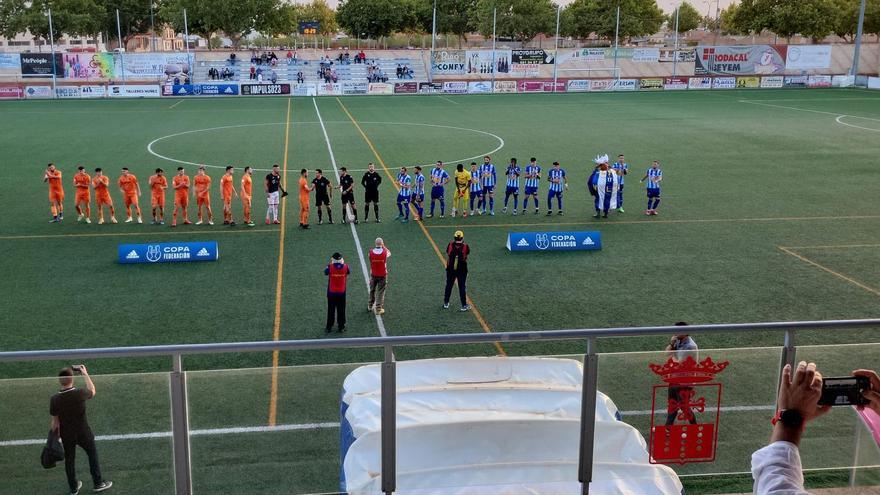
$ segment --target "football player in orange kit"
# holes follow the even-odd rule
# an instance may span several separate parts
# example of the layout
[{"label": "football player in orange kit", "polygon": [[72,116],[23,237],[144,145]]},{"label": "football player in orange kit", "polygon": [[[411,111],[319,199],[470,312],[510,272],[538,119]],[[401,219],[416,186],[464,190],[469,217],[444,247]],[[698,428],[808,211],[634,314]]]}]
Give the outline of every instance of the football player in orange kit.
[{"label": "football player in orange kit", "polygon": [[225,173],[221,178],[221,194],[223,202],[224,225],[234,226],[236,224],[233,218],[232,209],[232,203],[233,195],[238,197],[238,194],[234,188],[233,177],[233,173],[234,167],[227,165]]},{"label": "football player in orange kit", "polygon": [[62,174],[60,170],[57,170],[53,163],[49,163],[44,173],[43,180],[49,184],[49,200],[52,217],[51,223],[61,222],[63,219],[63,206],[64,194],[62,182]]},{"label": "football player in orange kit", "polygon": [[84,221],[89,224],[91,223],[90,216],[90,191],[91,177],[84,170],[84,166],[77,166],[78,172],[74,175],[75,197],[75,207],[78,215],[77,220],[79,222]]},{"label": "football player in orange kit", "polygon": [[200,166],[198,172],[193,181],[197,203],[197,215],[198,219],[195,225],[201,225],[203,222],[202,206],[207,209],[208,225],[213,225],[213,215],[210,202],[210,190],[211,178],[206,175],[206,166]]},{"label": "football player in orange kit", "polygon": [[244,173],[241,180],[240,197],[242,202],[244,222],[249,227],[254,227],[255,225],[251,217],[252,195],[252,171],[251,167],[247,166],[244,169]]},{"label": "football player in orange kit", "polygon": [[130,173],[128,167],[123,167],[121,175],[118,180],[118,185],[122,193],[127,216],[125,223],[132,223],[132,206],[134,207],[137,217],[137,223],[143,224],[141,210],[139,206],[139,197],[141,193],[140,187],[137,179],[134,175]]},{"label": "football player in orange kit", "polygon": [[104,224],[103,206],[108,206],[111,219],[111,223],[116,224],[115,212],[112,200],[109,191],[109,187],[110,181],[109,177],[103,174],[101,167],[95,168],[95,175],[92,179],[92,186],[95,192],[96,202],[96,206],[98,210],[98,224]]},{"label": "football player in orange kit", "polygon": [[173,214],[171,227],[176,227],[176,223],[178,210],[182,210],[185,225],[191,224],[188,218],[187,208],[190,194],[190,178],[186,176],[183,167],[178,167],[177,173],[172,181],[172,186],[175,191],[174,209]]},{"label": "football player in orange kit", "polygon": [[151,191],[151,196],[152,218],[151,224],[158,225],[164,225],[165,192],[168,186],[167,178],[164,174],[163,169],[157,168],[154,175],[149,178],[149,183]]},{"label": "football player in orange kit", "polygon": [[314,186],[309,186],[308,179],[308,173],[306,169],[301,169],[301,177],[299,180],[299,191],[300,213],[300,227],[303,229],[309,229],[309,193],[313,190]]}]

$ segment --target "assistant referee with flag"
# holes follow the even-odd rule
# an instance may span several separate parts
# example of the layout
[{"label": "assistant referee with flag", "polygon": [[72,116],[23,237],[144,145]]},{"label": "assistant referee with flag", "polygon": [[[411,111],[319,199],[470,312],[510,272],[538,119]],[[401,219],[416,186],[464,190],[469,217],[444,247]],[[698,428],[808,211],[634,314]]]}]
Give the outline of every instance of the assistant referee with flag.
[{"label": "assistant referee with flag", "polygon": [[458,286],[461,305],[461,311],[468,311],[470,307],[467,302],[466,281],[468,273],[468,259],[470,252],[470,248],[463,240],[464,233],[459,230],[454,233],[454,240],[448,244],[446,250],[447,255],[446,276],[446,283],[444,295],[444,309],[448,309],[453,285],[457,282]]}]

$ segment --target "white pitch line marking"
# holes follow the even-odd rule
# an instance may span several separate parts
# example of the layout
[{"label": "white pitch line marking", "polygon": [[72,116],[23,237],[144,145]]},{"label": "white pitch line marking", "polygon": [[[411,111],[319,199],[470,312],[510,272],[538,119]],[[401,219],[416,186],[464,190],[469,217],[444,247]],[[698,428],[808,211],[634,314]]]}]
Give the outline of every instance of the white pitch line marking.
[{"label": "white pitch line marking", "polygon": [[[835,122],[842,125],[855,128],[877,132],[880,132],[880,129],[860,126],[842,121],[843,118],[852,118],[880,122],[880,119],[870,117],[842,114],[832,112],[801,108],[765,103],[758,100],[748,100],[742,99],[738,102],[769,107],[799,111],[834,116],[835,118]],[[781,102],[786,100],[777,100]]]},{"label": "white pitch line marking", "polygon": [[[287,125],[283,122],[242,124],[190,130],[159,137],[147,144],[147,151],[155,157],[172,162],[186,165],[199,166],[203,165],[210,168],[225,169],[226,164],[218,165],[199,163],[176,159],[161,154],[154,151],[153,146],[160,141],[184,135],[196,133],[236,128],[281,125]],[[490,132],[468,128],[436,124],[401,122],[385,122],[374,121],[370,122],[360,122],[360,124],[389,125],[404,125],[430,127],[472,132],[489,136],[497,140],[498,146],[491,151],[470,157],[453,160],[441,160],[447,163],[464,162],[481,158],[485,155],[491,155],[502,149],[505,145],[505,141],[499,136]],[[350,124],[350,121],[332,121],[316,122],[308,121],[291,123],[292,125],[307,124]],[[252,168],[256,171],[269,171],[269,169]],[[434,162],[420,164],[426,166],[432,166]]]},{"label": "white pitch line marking", "polygon": [[876,119],[870,119],[863,117],[859,117],[847,115],[840,115],[834,120],[839,124],[850,127],[876,132],[880,132],[880,128],[871,128],[848,123],[840,120],[847,117],[852,118],[858,118],[870,120],[878,120]]},{"label": "white pitch line marking", "polygon": [[167,108],[172,109],[174,108],[184,101],[184,99],[181,99]]},{"label": "white pitch line marking", "polygon": [[[294,431],[339,428],[341,423],[335,422],[315,422],[317,423],[293,424],[285,424],[273,426],[258,426],[202,429],[190,430],[190,436],[204,436]],[[168,431],[154,432],[108,435],[99,435],[95,437],[97,441],[111,441],[172,438],[172,432]],[[721,412],[747,412],[776,410],[776,405],[753,405],[751,406],[729,406],[721,407]],[[21,440],[12,440],[0,441],[0,447],[7,447],[24,446],[45,444],[46,439],[25,439]],[[620,411],[621,417],[636,416],[646,416],[651,414],[652,410],[636,410],[634,411]],[[665,409],[658,409],[655,413],[666,415]]]},{"label": "white pitch line marking", "polygon": [[[366,288],[369,295],[370,278],[360,240],[355,226],[353,222],[349,222],[350,229],[354,240],[359,261],[364,279],[366,283]],[[315,99],[313,97],[313,104],[324,136],[331,162],[336,178],[338,185],[340,178],[339,171],[327,131]],[[380,315],[374,313],[375,318],[381,337],[387,337],[387,334],[383,319]],[[341,213],[343,221],[346,219],[346,211],[342,210]],[[367,205],[362,205],[366,209]]]},{"label": "white pitch line marking", "polygon": [[449,98],[442,95],[438,95],[438,97],[456,105],[459,105],[459,102],[457,102]]}]

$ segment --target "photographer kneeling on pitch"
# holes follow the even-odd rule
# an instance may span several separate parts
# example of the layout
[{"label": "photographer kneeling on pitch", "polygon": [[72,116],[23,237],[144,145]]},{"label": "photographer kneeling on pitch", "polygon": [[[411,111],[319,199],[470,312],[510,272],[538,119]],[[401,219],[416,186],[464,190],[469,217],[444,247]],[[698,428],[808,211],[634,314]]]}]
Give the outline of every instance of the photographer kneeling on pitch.
[{"label": "photographer kneeling on pitch", "polygon": [[850,377],[825,378],[817,371],[815,363],[801,361],[793,372],[791,365],[784,366],[778,396],[777,413],[772,422],[774,428],[770,444],[752,454],[751,467],[754,480],[754,494],[759,495],[779,494],[794,495],[806,495],[802,467],[798,447],[808,422],[828,412],[832,406],[853,406],[870,409],[880,415],[880,378],[876,372],[867,370],[855,370]]},{"label": "photographer kneeling on pitch", "polygon": [[[86,401],[94,397],[97,392],[85,365],[74,365],[63,369],[59,373],[59,379],[62,389],[50,398],[50,414],[52,418],[52,429],[58,432],[63,445],[65,457],[65,468],[71,495],[78,495],[83,483],[76,478],[76,446],[82,447],[87,454],[95,493],[109,489],[114,483],[102,478],[94,437],[86,417]],[[80,373],[85,381],[86,389],[74,388],[74,373]]]}]

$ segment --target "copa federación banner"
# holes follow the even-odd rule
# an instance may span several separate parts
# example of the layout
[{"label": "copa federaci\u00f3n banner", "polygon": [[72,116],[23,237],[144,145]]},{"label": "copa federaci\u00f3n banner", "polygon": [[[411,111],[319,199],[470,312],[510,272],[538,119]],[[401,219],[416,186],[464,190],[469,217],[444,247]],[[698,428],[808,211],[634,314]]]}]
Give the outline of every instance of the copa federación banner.
[{"label": "copa federaci\u00f3n banner", "polygon": [[215,261],[219,259],[219,250],[217,242],[213,241],[206,242],[178,242],[147,244],[122,244],[118,246],[118,262],[122,264],[135,264],[140,263],[149,264],[175,262],[208,261]]},{"label": "copa federaci\u00f3n banner", "polygon": [[162,88],[162,96],[168,96],[182,97],[191,96],[234,96],[239,94],[239,85],[236,83],[221,83],[219,84],[196,84],[174,85],[164,85]]},{"label": "copa federaci\u00f3n banner", "polygon": [[742,46],[704,46],[698,47],[694,71],[696,75],[716,74],[723,75],[765,75],[781,73],[786,69],[786,47],[773,45],[744,45]]},{"label": "copa federaci\u00f3n banner", "polygon": [[597,231],[574,231],[572,232],[512,232],[508,234],[506,246],[509,251],[565,251],[588,250],[598,250],[602,249],[601,233]]},{"label": "copa federaci\u00f3n banner", "polygon": [[110,79],[133,78],[157,79],[162,78],[178,78],[182,80],[191,73],[191,54],[169,52],[167,53],[64,53],[62,59],[62,69],[63,77],[70,79]]}]

